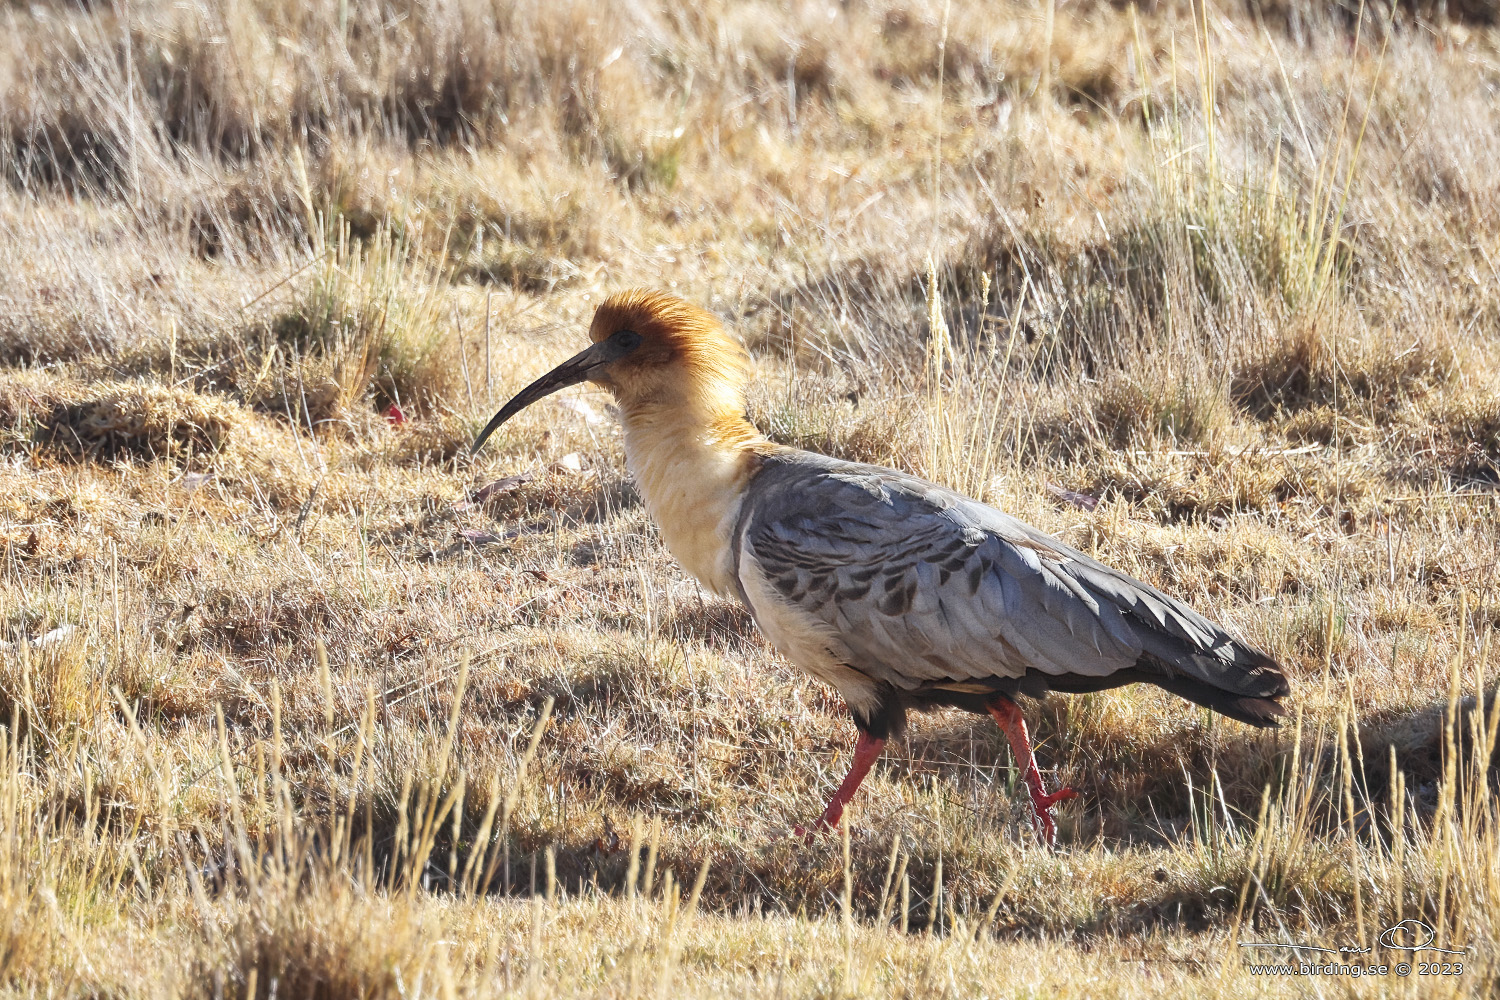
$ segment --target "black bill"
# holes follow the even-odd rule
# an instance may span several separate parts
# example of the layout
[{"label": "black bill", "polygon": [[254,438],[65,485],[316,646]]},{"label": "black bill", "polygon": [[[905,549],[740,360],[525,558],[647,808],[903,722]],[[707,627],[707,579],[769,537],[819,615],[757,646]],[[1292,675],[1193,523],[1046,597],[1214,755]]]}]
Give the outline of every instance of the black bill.
[{"label": "black bill", "polygon": [[525,388],[502,407],[479,434],[471,449],[471,453],[477,453],[489,436],[514,415],[538,400],[558,390],[588,380],[596,370],[622,358],[638,347],[642,339],[640,335],[631,330],[621,330],[566,361]]}]

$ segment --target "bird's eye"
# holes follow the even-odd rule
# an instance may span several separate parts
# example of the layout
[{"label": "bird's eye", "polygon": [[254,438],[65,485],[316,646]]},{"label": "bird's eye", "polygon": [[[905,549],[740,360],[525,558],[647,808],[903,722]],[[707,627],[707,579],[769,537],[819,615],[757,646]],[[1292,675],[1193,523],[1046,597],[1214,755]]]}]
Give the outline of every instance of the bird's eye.
[{"label": "bird's eye", "polygon": [[621,349],[625,351],[632,350],[641,344],[642,336],[634,331],[626,329],[615,333],[610,339],[618,343]]}]

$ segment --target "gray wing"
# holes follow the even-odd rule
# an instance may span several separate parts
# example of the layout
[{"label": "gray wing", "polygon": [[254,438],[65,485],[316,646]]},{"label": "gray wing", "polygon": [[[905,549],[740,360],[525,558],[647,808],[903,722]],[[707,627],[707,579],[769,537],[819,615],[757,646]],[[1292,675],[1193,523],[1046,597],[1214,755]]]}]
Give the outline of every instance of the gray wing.
[{"label": "gray wing", "polygon": [[1066,546],[1009,515],[945,489],[893,471],[806,456],[765,469],[752,484],[738,539],[780,596],[832,629],[850,650],[853,667],[900,690],[1020,677],[1032,670],[1054,676],[1102,678],[1137,665],[1145,657],[1220,688],[1238,689],[1231,676],[1270,662],[1173,599]]}]

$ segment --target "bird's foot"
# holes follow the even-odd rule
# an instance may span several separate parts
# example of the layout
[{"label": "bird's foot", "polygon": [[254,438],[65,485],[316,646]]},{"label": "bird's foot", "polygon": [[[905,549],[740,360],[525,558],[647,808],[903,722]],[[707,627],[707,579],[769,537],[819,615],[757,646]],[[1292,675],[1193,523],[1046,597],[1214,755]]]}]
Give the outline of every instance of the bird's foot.
[{"label": "bird's foot", "polygon": [[1053,793],[1049,794],[1042,793],[1038,790],[1031,793],[1032,807],[1038,811],[1047,811],[1058,802],[1074,799],[1081,795],[1077,790],[1070,787],[1065,787]]},{"label": "bird's foot", "polygon": [[873,737],[866,731],[861,729],[856,745],[850,772],[833,795],[819,818],[808,829],[800,826],[794,828],[793,834],[810,842],[816,835],[837,830],[846,806],[852,799],[865,776],[879,756],[886,741],[883,737]]},{"label": "bird's foot", "polygon": [[1049,848],[1055,847],[1056,835],[1056,828],[1052,813],[1053,807],[1059,802],[1079,797],[1080,792],[1068,786],[1050,794],[1045,793],[1038,787],[1029,788],[1033,813],[1033,826]]},{"label": "bird's foot", "polygon": [[843,807],[841,803],[834,802],[830,804],[821,816],[811,824],[805,827],[799,824],[793,828],[792,835],[809,842],[819,835],[836,832],[843,813]]}]

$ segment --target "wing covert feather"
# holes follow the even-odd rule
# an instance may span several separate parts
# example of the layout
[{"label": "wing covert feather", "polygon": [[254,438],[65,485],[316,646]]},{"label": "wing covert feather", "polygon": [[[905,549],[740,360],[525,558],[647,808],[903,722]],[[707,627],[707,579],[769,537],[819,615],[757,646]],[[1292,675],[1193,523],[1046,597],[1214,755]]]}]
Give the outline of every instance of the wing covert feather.
[{"label": "wing covert feather", "polygon": [[833,628],[850,650],[856,668],[901,690],[939,682],[1022,676],[1027,670],[1101,677],[1135,664],[1144,647],[1124,615],[1148,598],[1113,580],[1095,581],[1077,553],[996,510],[899,473],[825,460],[828,464],[805,462],[752,491],[739,540],[784,599]]}]

